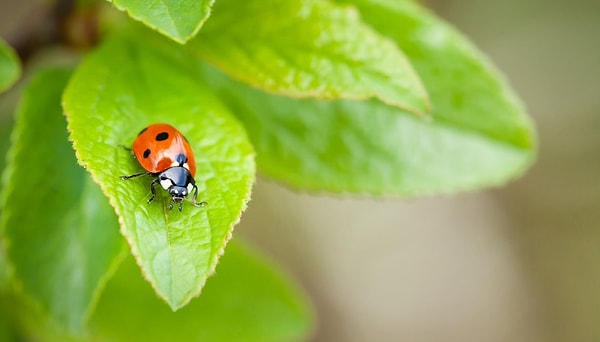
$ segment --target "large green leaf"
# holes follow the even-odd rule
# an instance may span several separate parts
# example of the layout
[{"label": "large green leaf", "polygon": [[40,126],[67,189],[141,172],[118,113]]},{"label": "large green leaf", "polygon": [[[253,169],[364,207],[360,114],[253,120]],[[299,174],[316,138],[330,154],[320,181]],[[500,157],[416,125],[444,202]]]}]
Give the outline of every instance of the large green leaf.
[{"label": "large green leaf", "polygon": [[124,243],[119,234],[115,215],[98,188],[77,164],[67,135],[66,124],[60,104],[61,95],[70,75],[69,71],[61,69],[51,69],[39,73],[32,79],[25,92],[17,113],[13,144],[9,152],[2,203],[2,227],[6,238],[8,259],[14,270],[13,275],[24,295],[32,299],[53,321],[74,332],[82,332],[85,319],[101,287],[119,260],[119,253],[123,251]]},{"label": "large green leaf", "polygon": [[344,192],[396,195],[413,195],[445,193],[502,184],[522,173],[531,163],[535,155],[535,135],[531,124],[517,98],[498,73],[469,42],[449,26],[409,1],[381,1],[379,6],[365,0],[357,3],[365,20],[382,33],[391,37],[404,49],[430,92],[434,110],[432,121],[416,120],[405,112],[374,101],[299,101],[268,95],[233,82],[207,67],[207,76],[246,126],[257,151],[257,162],[263,173],[299,188]]},{"label": "large green leaf", "polygon": [[[182,48],[155,35],[151,38],[111,38],[83,62],[72,79],[65,93],[63,103],[69,122],[69,128],[79,162],[87,168],[106,193],[120,218],[121,229],[146,277],[159,295],[175,309],[180,308],[200,292],[205,280],[212,272],[246,204],[254,178],[254,152],[242,127],[201,81],[197,66]],[[149,204],[151,177],[139,177],[124,182],[118,177],[143,171],[132,155],[120,146],[130,146],[140,130],[150,123],[167,122],[178,128],[188,139],[195,153],[197,167],[196,182],[199,189],[199,199],[209,204],[201,209],[184,202],[183,212],[167,209],[170,196],[160,188],[156,201]]]},{"label": "large green leaf", "polygon": [[239,243],[234,241],[228,247],[217,269],[216,275],[209,279],[201,297],[192,301],[188,306],[175,313],[162,304],[145,284],[131,259],[123,265],[108,285],[91,320],[91,334],[95,341],[260,341],[300,341],[306,339],[314,325],[312,312],[304,295],[279,269]]},{"label": "large green leaf", "polygon": [[20,65],[19,60],[17,56],[13,50],[0,38],[0,93],[9,88],[18,78],[20,74]]},{"label": "large green leaf", "polygon": [[264,1],[220,0],[216,5],[214,14],[199,35],[187,45],[203,58],[235,78],[269,92],[301,98],[344,99],[359,99],[376,98],[386,103],[423,115],[429,112],[429,102],[425,91],[407,59],[393,42],[383,37],[362,22],[354,7],[335,5],[328,1],[316,0],[268,0]]},{"label": "large green leaf", "polygon": [[125,11],[133,18],[158,31],[168,37],[182,44],[194,36],[200,29],[211,13],[211,7],[215,0],[160,0],[156,1],[136,0],[108,0],[121,10]]},{"label": "large green leaf", "polygon": [[[257,165],[266,174],[298,188],[320,191],[363,193],[386,195],[415,195],[445,193],[501,184],[521,173],[532,161],[531,129],[522,117],[516,116],[513,120],[505,119],[505,126],[498,126],[496,131],[483,132],[477,124],[469,125],[456,123],[434,117],[432,121],[423,121],[407,113],[375,101],[335,101],[297,100],[269,95],[230,80],[213,68],[205,66],[205,75],[246,126],[257,153]],[[507,101],[502,93],[494,94],[486,92],[479,94],[476,103],[485,102],[490,106],[487,111],[478,112],[467,101],[464,109],[482,120],[499,121],[494,117],[502,117],[493,106]],[[441,101],[436,110],[445,108]]]}]

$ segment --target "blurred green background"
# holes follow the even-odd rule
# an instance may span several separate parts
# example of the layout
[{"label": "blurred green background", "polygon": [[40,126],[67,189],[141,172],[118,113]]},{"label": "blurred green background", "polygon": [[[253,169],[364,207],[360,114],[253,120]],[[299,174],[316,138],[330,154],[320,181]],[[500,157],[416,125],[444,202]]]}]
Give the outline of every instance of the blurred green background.
[{"label": "blurred green background", "polygon": [[[320,320],[314,341],[595,341],[600,340],[600,116],[600,0],[577,0],[569,2],[533,0],[430,0],[426,3],[437,13],[460,29],[491,57],[523,99],[537,125],[541,148],[538,162],[524,177],[503,188],[476,193],[408,201],[390,200],[350,199],[294,193],[264,178],[259,178],[250,206],[235,232],[250,239],[289,268],[312,296]],[[36,1],[3,1],[0,16],[0,35],[13,44],[20,44],[35,31],[34,38],[43,41],[38,29],[45,24],[45,9]],[[1,97],[0,113],[5,114],[13,102],[10,94]]]}]

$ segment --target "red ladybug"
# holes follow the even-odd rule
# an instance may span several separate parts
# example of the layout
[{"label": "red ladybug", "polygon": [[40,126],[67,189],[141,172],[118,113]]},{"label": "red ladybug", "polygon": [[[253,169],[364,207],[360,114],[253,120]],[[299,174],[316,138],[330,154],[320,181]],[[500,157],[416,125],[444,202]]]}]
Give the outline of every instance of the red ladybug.
[{"label": "red ladybug", "polygon": [[123,180],[145,175],[156,176],[150,186],[152,194],[148,202],[152,202],[156,196],[155,185],[159,184],[171,194],[171,200],[169,210],[173,208],[173,203],[179,203],[179,210],[182,211],[183,200],[193,191],[192,203],[196,206],[203,206],[207,202],[196,202],[198,190],[194,179],[196,168],[193,152],[186,138],[176,129],[171,125],[160,123],[148,126],[139,133],[133,144],[133,153],[140,164],[147,172],[140,173],[128,176],[120,176]]}]

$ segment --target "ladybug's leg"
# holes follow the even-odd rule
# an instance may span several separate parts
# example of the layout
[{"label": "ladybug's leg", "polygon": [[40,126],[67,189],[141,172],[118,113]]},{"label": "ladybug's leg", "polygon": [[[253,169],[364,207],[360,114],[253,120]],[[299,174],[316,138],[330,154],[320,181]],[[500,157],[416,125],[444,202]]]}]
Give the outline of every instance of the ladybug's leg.
[{"label": "ladybug's leg", "polygon": [[156,193],[155,188],[154,188],[156,184],[159,184],[159,178],[155,178],[157,179],[154,179],[150,186],[152,195],[148,201],[148,203],[151,203],[154,199],[156,195]]},{"label": "ladybug's leg", "polygon": [[193,186],[193,190],[192,190],[194,193],[192,198],[192,202],[194,206],[198,207],[202,207],[206,205],[208,203],[204,201],[202,202],[197,202],[198,189],[196,185],[194,184]]},{"label": "ladybug's leg", "polygon": [[127,180],[133,178],[146,175],[150,175],[152,173],[148,172],[142,172],[144,173],[139,173],[127,176],[120,176],[119,178],[123,180]]}]

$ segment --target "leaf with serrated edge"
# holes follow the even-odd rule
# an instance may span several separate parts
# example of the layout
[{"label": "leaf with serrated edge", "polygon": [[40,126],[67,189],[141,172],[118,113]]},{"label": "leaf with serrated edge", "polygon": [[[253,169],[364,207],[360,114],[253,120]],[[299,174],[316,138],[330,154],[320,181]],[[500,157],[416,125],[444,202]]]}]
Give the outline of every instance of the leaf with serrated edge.
[{"label": "leaf with serrated edge", "polygon": [[[63,105],[67,114],[71,135],[79,162],[87,168],[106,193],[120,218],[121,230],[146,277],[159,295],[176,311],[199,293],[206,279],[212,272],[249,197],[255,171],[253,150],[243,128],[202,82],[195,63],[179,46],[152,34],[132,38],[118,37],[110,39],[84,61],[76,72],[65,93]],[[151,177],[139,177],[124,182],[118,177],[143,171],[131,154],[120,146],[130,146],[140,130],[151,123],[167,122],[181,131],[188,139],[195,154],[197,166],[196,183],[199,190],[198,200],[207,201],[206,207],[198,208],[185,201],[182,212],[167,209],[170,196],[159,187],[156,200],[149,204]]]},{"label": "leaf with serrated edge", "polygon": [[66,123],[60,104],[61,95],[70,75],[70,71],[62,69],[50,69],[39,73],[32,79],[25,92],[18,111],[13,135],[14,139],[8,158],[3,196],[2,228],[6,238],[8,260],[12,266],[14,279],[27,297],[32,299],[52,320],[64,329],[78,333],[83,332],[85,320],[102,286],[120,260],[119,256],[123,250],[124,242],[118,231],[116,216],[97,186],[77,163],[67,134]]},{"label": "leaf with serrated edge", "polygon": [[172,312],[158,300],[144,283],[131,259],[124,263],[107,287],[90,322],[91,335],[101,340],[118,342],[125,341],[305,341],[314,327],[314,317],[305,295],[286,275],[280,268],[240,242],[236,238],[228,246],[225,254],[217,267],[215,276],[209,279],[201,296],[180,311]]},{"label": "leaf with serrated edge", "polygon": [[11,47],[6,44],[1,38],[0,41],[0,93],[4,91],[10,87],[18,78],[20,74],[21,70],[20,63],[18,58],[16,54]]},{"label": "leaf with serrated edge", "polygon": [[195,35],[209,17],[211,13],[211,8],[215,0],[161,0],[157,1],[137,0],[107,0],[111,2],[119,9],[127,12],[129,16],[156,30],[177,42],[183,44]]},{"label": "leaf with serrated edge", "polygon": [[328,1],[316,0],[268,0],[264,1],[220,0],[215,6],[215,12],[198,36],[186,45],[202,58],[208,61],[236,79],[269,92],[300,98],[343,99],[359,99],[376,98],[385,103],[402,108],[419,115],[427,115],[430,109],[427,94],[414,70],[398,46],[363,23],[354,7],[335,5]]}]

